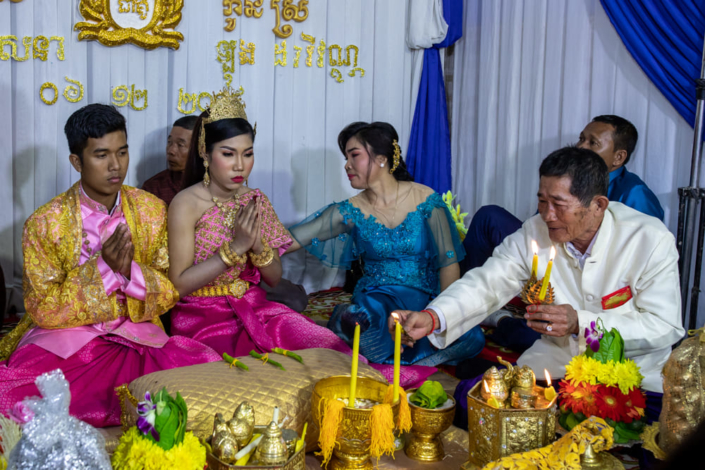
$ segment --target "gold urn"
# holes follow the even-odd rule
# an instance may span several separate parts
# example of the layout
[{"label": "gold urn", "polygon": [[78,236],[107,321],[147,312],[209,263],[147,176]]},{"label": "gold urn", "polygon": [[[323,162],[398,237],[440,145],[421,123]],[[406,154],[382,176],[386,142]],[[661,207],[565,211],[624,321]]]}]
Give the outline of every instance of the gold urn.
[{"label": "gold urn", "polygon": [[535,387],[534,394],[537,398],[536,403],[536,408],[530,409],[496,408],[489,405],[483,398],[480,391],[483,385],[480,381],[468,393],[469,460],[463,468],[481,468],[488,463],[513,454],[543,447],[554,441],[556,424],[556,396],[550,401],[544,400],[543,387]]},{"label": "gold urn", "polygon": [[[373,466],[370,457],[371,431],[370,420],[372,413],[372,408],[366,409],[344,407],[343,412],[343,418],[338,428],[336,443],[328,470],[372,470]],[[311,408],[313,420],[316,426],[320,426],[322,417],[321,413],[325,405],[324,400],[332,400],[349,397],[350,376],[335,376],[320,380],[314,387]],[[388,384],[367,378],[358,377],[356,399],[370,400],[379,404],[383,404]],[[399,400],[392,405],[393,419],[397,422],[399,410]]]},{"label": "gold urn", "polygon": [[499,404],[503,406],[509,395],[510,386],[505,378],[505,371],[500,372],[495,366],[493,366],[483,374],[480,391],[481,397],[487,402],[491,397],[495,398]]},{"label": "gold urn", "polygon": [[[448,397],[452,402],[452,406],[438,409],[427,409],[418,406],[409,401],[412,424],[411,432],[413,436],[406,442],[405,452],[408,457],[415,460],[427,462],[442,461],[445,455],[443,444],[439,435],[452,424],[455,412],[456,402],[452,397]],[[416,389],[408,390],[407,398],[412,396]]]}]

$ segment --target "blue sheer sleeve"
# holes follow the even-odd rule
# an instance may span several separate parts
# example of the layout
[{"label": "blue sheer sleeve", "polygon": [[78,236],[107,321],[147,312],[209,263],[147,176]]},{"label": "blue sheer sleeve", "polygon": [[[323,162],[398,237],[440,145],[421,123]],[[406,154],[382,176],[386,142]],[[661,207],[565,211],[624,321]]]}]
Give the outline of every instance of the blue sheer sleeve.
[{"label": "blue sheer sleeve", "polygon": [[310,253],[315,256],[327,267],[349,269],[351,264],[359,255],[355,249],[352,233],[354,226],[350,217],[342,214],[345,210],[340,208],[346,205],[347,201],[340,203],[333,203],[308,217],[303,221],[289,228],[290,233],[295,240]]},{"label": "blue sheer sleeve", "polygon": [[430,254],[435,257],[434,268],[439,269],[460,262],[465,256],[465,251],[460,240],[460,238],[451,214],[442,198],[439,194],[433,193],[427,200],[425,205],[427,229],[430,233],[435,250]]}]

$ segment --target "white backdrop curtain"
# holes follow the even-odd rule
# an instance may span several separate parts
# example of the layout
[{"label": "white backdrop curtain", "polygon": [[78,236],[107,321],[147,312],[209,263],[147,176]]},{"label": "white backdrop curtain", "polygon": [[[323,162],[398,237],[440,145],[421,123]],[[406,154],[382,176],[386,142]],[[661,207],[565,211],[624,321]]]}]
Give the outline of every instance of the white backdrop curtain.
[{"label": "white backdrop curtain", "polygon": [[[233,32],[225,32],[222,0],[186,0],[178,29],[185,37],[178,50],[160,48],[149,52],[130,44],[111,48],[92,41],[78,41],[72,26],[83,19],[78,10],[79,0],[28,0],[18,3],[0,2],[0,35],[16,35],[19,39],[19,56],[23,56],[22,36],[65,36],[65,61],[56,60],[55,43],[51,43],[48,60],[0,61],[0,201],[0,259],[9,287],[15,287],[14,304],[21,306],[20,294],[22,262],[21,237],[23,221],[38,207],[65,190],[79,178],[70,165],[63,127],[70,114],[84,105],[95,102],[110,103],[114,86],[126,85],[148,90],[148,109],[139,112],[127,107],[118,108],[127,118],[131,161],[125,184],[140,186],[146,179],[165,168],[165,145],[171,123],[183,115],[176,109],[180,88],[189,93],[218,91],[224,84],[221,64],[217,61],[216,44],[223,39],[256,43],[255,65],[236,65],[232,86],[244,86],[249,120],[257,123],[256,162],[249,184],[267,193],[284,225],[293,224],[331,201],[338,201],[354,194],[345,176],[336,137],[343,127],[352,121],[388,121],[397,128],[402,142],[407,142],[412,115],[411,52],[406,46],[407,0],[310,0],[308,19],[301,23],[291,22],[294,32],[287,40],[287,67],[274,66],[274,45],[282,42],[274,36],[275,12],[265,0],[261,19],[239,16]],[[304,66],[307,43],[301,39],[302,32],[330,44],[359,46],[359,66],[365,69],[365,77],[348,78],[349,68],[340,67],[345,81],[338,84],[331,76],[327,52],[324,68],[317,67],[315,53],[312,67]],[[303,253],[285,258],[285,274],[294,281],[304,282],[309,291],[330,287],[336,272],[324,270],[317,261],[302,263]],[[65,76],[84,84],[84,100],[70,104],[61,94],[66,85]],[[60,95],[54,105],[45,105],[38,97],[39,86],[48,81],[55,83]],[[293,68],[294,44],[303,48],[299,68]]]},{"label": "white backdrop curtain", "polygon": [[[642,178],[658,197],[665,211],[665,222],[675,235],[678,215],[678,187],[687,186],[689,179],[693,130],[650,81],[626,49],[598,0],[470,0],[465,3],[464,37],[456,43],[452,127],[454,186],[464,210],[473,213],[482,205],[499,204],[523,220],[535,213],[537,205],[538,168],[543,158],[559,147],[576,142],[581,130],[596,115],[617,114],[630,120],[639,130],[639,142],[627,168]],[[700,326],[705,307],[701,301]]]}]

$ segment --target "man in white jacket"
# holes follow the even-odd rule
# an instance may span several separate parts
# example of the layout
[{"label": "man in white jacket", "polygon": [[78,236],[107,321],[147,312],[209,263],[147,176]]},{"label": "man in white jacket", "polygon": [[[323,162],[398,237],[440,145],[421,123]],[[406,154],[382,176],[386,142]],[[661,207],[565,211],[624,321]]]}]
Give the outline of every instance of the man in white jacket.
[{"label": "man in white jacket", "polygon": [[[671,346],[685,334],[681,324],[679,282],[677,263],[678,257],[674,237],[660,220],[643,214],[618,202],[610,202],[607,197],[609,178],[607,166],[599,156],[590,150],[567,147],[551,153],[541,164],[538,197],[539,214],[527,220],[519,231],[507,237],[483,266],[470,271],[444,291],[422,312],[399,311],[405,332],[404,343],[412,347],[415,340],[427,335],[436,348],[444,348],[519,293],[530,276],[533,255],[530,241],[535,240],[539,247],[538,279],[543,277],[549,258],[550,247],[555,247],[556,254],[550,279],[555,292],[555,304],[528,307],[527,324],[543,336],[517,360],[520,365],[527,364],[540,374],[545,367],[553,377],[564,377],[565,367],[572,357],[585,352],[584,330],[599,317],[607,329],[617,328],[625,340],[625,355],[638,363],[644,376],[643,389],[662,393],[661,370],[671,351]],[[394,324],[390,317],[390,332]]]}]

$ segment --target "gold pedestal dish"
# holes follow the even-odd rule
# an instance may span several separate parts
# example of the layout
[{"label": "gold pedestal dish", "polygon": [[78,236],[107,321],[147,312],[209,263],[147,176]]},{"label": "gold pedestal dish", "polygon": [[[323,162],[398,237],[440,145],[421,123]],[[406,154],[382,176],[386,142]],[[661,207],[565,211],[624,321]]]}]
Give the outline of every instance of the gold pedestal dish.
[{"label": "gold pedestal dish", "polygon": [[[373,466],[370,460],[371,428],[370,424],[372,409],[364,409],[344,407],[343,412],[343,417],[338,428],[333,456],[329,466],[329,470],[343,470],[356,469],[372,470]],[[348,398],[350,382],[350,376],[336,376],[320,380],[314,387],[311,406],[313,419],[316,426],[320,426],[322,415],[325,408],[325,401]],[[377,403],[382,404],[389,385],[385,383],[362,377],[357,377],[357,400],[370,400]],[[391,406],[395,423],[398,418],[399,400]]]},{"label": "gold pedestal dish", "polygon": [[[452,406],[446,408],[436,409],[431,409],[423,408],[409,402],[412,422],[411,436],[408,441],[405,448],[405,453],[409,458],[420,461],[431,462],[443,460],[445,454],[443,445],[440,434],[448,428],[452,424],[455,412],[456,403],[452,397],[448,397],[452,402]],[[417,389],[413,389],[408,392],[408,396],[411,396]]]}]

